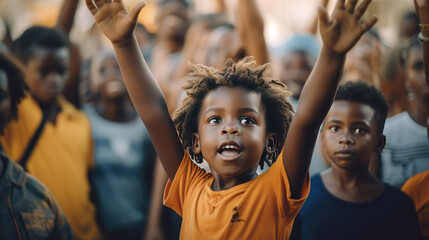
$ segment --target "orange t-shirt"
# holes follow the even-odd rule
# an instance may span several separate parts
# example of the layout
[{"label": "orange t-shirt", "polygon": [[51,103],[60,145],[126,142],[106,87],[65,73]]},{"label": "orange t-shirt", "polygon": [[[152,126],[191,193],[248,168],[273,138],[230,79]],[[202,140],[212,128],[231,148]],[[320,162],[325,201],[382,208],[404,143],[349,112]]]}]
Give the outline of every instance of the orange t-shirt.
[{"label": "orange t-shirt", "polygon": [[168,181],[164,195],[164,204],[174,210],[183,217],[180,238],[188,240],[199,239],[219,239],[288,239],[290,234],[293,221],[309,193],[309,178],[305,183],[302,190],[302,198],[296,200],[290,198],[289,182],[284,168],[281,154],[269,170],[250,181],[236,186],[230,189],[222,191],[212,191],[211,186],[214,179],[212,175],[199,167],[190,160],[186,153],[173,181]]},{"label": "orange t-shirt", "polygon": [[425,239],[429,237],[429,170],[424,172],[420,173],[413,176],[406,181],[401,190],[406,193],[413,200],[417,213],[422,234]]},{"label": "orange t-shirt", "polygon": [[[76,239],[101,239],[95,217],[95,208],[90,199],[90,187],[88,179],[88,170],[93,167],[92,139],[89,119],[81,112],[61,97],[58,100],[62,110],[57,116],[56,123],[46,122],[42,133],[27,162],[27,168],[30,173],[46,185],[51,191],[66,215]],[[18,110],[18,120],[9,124],[0,140],[5,152],[12,160],[19,161],[30,140],[41,121],[42,115],[41,109],[35,100],[28,96],[20,104]]]}]

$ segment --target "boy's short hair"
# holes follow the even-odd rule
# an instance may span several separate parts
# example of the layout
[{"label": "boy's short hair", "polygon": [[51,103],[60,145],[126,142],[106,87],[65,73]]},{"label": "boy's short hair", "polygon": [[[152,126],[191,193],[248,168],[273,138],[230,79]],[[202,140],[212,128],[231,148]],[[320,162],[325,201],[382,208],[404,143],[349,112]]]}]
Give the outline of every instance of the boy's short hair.
[{"label": "boy's short hair", "polygon": [[357,82],[347,82],[339,86],[335,97],[334,101],[342,100],[361,103],[365,104],[371,107],[374,111],[374,119],[378,127],[378,133],[382,133],[384,128],[385,121],[387,117],[388,111],[388,105],[385,99],[380,91],[374,87],[367,84],[364,82],[361,81]]},{"label": "boy's short hair", "polygon": [[259,163],[262,169],[265,161],[269,166],[274,162],[282,149],[293,114],[293,108],[287,97],[291,95],[286,86],[277,80],[267,76],[267,69],[269,65],[257,66],[253,57],[247,57],[234,64],[230,58],[225,64],[223,71],[219,71],[214,68],[198,64],[194,64],[190,65],[190,73],[187,77],[187,83],[184,89],[187,94],[181,105],[174,113],[174,123],[178,131],[179,136],[185,149],[187,149],[192,158],[196,160],[198,163],[202,162],[202,158],[196,158],[192,150],[192,143],[193,133],[198,132],[198,117],[204,97],[211,91],[221,86],[232,87],[243,87],[260,95],[262,106],[265,112],[265,116],[267,129],[267,133],[276,133],[276,151],[272,157],[267,157],[265,151]]},{"label": "boy's short hair", "polygon": [[11,112],[10,119],[17,119],[18,105],[25,95],[25,92],[28,88],[24,80],[23,72],[20,68],[18,63],[11,58],[1,53],[0,54],[0,70],[5,72],[8,80],[8,84],[11,101]]},{"label": "boy's short hair", "polygon": [[17,57],[21,61],[25,64],[29,61],[28,60],[32,55],[32,51],[34,47],[43,47],[51,49],[55,49],[65,47],[69,47],[70,45],[69,41],[65,34],[59,30],[55,28],[51,28],[39,26],[33,26],[28,29],[17,39],[13,43],[12,47],[12,51],[13,55]]}]

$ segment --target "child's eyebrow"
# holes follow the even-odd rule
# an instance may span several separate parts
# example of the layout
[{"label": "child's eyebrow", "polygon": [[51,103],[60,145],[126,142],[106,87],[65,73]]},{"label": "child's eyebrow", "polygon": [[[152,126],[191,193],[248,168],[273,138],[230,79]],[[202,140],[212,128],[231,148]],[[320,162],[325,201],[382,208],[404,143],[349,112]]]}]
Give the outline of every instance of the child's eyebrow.
[{"label": "child's eyebrow", "polygon": [[[258,115],[260,114],[260,110],[259,112],[256,108],[250,107],[242,107],[244,108],[239,108],[238,113],[242,114],[245,113],[254,113]],[[203,112],[201,116],[203,117],[207,114],[211,112],[215,112],[220,113],[225,111],[225,108],[214,107],[210,107],[212,108],[208,108],[205,112]]]},{"label": "child's eyebrow", "polygon": [[258,114],[260,114],[260,110],[259,112],[256,108],[250,107],[244,107],[246,108],[241,108],[239,109],[239,113],[246,113],[250,112]]}]

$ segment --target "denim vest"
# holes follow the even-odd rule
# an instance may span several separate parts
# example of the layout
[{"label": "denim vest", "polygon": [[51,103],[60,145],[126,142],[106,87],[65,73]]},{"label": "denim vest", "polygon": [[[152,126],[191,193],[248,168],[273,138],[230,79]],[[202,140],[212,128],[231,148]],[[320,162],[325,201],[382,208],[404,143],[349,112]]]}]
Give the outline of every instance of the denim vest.
[{"label": "denim vest", "polygon": [[15,163],[7,157],[0,151],[0,160],[3,166],[3,170],[0,174],[0,240],[53,239],[73,239],[70,227],[62,211],[50,191],[41,183],[33,177],[25,172],[21,166]]}]

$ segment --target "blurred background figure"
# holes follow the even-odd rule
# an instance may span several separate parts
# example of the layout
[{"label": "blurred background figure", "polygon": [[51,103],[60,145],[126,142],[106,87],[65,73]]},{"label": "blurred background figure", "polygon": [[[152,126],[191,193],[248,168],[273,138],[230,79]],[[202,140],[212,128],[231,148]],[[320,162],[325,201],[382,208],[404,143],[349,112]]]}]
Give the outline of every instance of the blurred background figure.
[{"label": "blurred background figure", "polygon": [[91,88],[94,93],[93,102],[85,105],[84,110],[90,119],[94,144],[94,153],[95,165],[93,183],[100,221],[100,226],[103,232],[104,239],[122,239],[126,240],[141,239],[147,222],[154,164],[156,155],[145,127],[139,118],[129,99],[114,52],[110,50],[100,50],[93,58],[91,62]]}]

